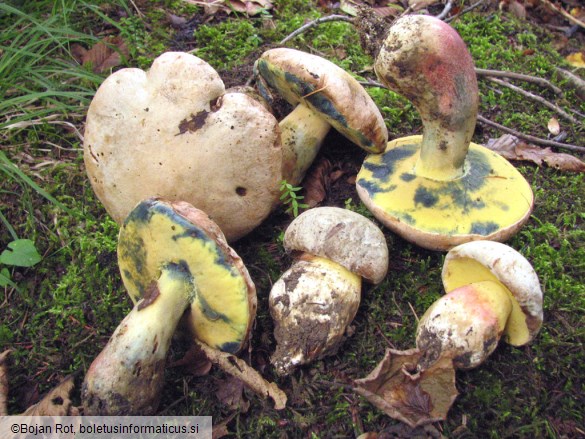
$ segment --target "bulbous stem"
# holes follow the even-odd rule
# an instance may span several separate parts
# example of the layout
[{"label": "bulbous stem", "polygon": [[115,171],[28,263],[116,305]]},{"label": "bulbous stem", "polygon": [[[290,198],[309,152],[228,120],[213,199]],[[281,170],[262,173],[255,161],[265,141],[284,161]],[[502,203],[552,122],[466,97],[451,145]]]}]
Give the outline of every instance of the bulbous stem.
[{"label": "bulbous stem", "polygon": [[157,408],[164,380],[164,366],[171,340],[180,319],[188,305],[192,287],[187,274],[176,265],[171,265],[163,270],[157,282],[152,284],[144,298],[138,302],[117,328],[108,343],[89,368],[82,387],[82,397],[85,415],[142,415],[153,414]]},{"label": "bulbous stem", "polygon": [[420,158],[414,169],[417,175],[436,180],[453,180],[463,175],[465,158],[475,127],[478,105],[478,90],[473,61],[465,44],[454,29],[442,21],[430,16],[410,15],[401,18],[392,25],[376,59],[375,70],[378,77],[386,86],[409,99],[420,113],[424,129]]},{"label": "bulbous stem", "polygon": [[300,104],[280,122],[281,136],[284,154],[284,177],[286,181],[294,186],[299,184],[318,153],[325,137],[331,128],[330,124],[307,106]]}]

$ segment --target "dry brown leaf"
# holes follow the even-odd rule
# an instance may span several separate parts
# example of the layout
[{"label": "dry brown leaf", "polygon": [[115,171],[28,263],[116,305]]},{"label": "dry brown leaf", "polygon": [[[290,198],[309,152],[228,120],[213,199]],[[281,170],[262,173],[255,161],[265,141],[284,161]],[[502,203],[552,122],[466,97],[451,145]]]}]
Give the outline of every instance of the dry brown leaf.
[{"label": "dry brown leaf", "polygon": [[550,133],[556,136],[560,133],[560,125],[557,119],[553,117],[548,121],[547,127]]},{"label": "dry brown leaf", "polygon": [[7,360],[11,350],[6,350],[0,354],[0,416],[7,416],[7,405],[9,388],[8,375],[8,367]]},{"label": "dry brown leaf", "polygon": [[212,439],[219,439],[229,434],[229,431],[227,427],[227,424],[232,421],[232,419],[236,416],[237,412],[234,412],[226,419],[219,423],[214,423],[213,427],[212,428]]},{"label": "dry brown leaf", "polygon": [[95,73],[101,73],[119,65],[122,63],[122,57],[128,57],[129,51],[127,46],[121,37],[114,36],[104,38],[88,50],[77,44],[73,44],[71,48],[72,54],[78,62],[84,66],[90,66]]},{"label": "dry brown leaf", "polygon": [[513,0],[509,2],[508,7],[509,11],[516,17],[523,20],[526,19],[526,9],[524,5],[517,1]]},{"label": "dry brown leaf", "polygon": [[204,376],[208,374],[211,369],[212,364],[198,345],[193,344],[187,351],[182,358],[174,362],[170,363],[168,367],[182,367],[185,372],[194,376]]},{"label": "dry brown leaf", "polygon": [[440,2],[437,0],[408,0],[408,6],[413,10],[411,11],[416,11],[427,8],[427,7]]},{"label": "dry brown leaf", "polygon": [[525,143],[513,135],[506,134],[497,139],[491,139],[487,142],[486,147],[510,160],[530,161],[540,166],[544,163],[550,167],[565,171],[578,172],[585,172],[585,163],[576,157],[565,153],[557,153],[553,151],[549,147],[543,148]]},{"label": "dry brown leaf", "polygon": [[224,371],[229,374],[240,379],[247,387],[263,398],[269,397],[273,400],[276,410],[280,410],[285,408],[287,399],[286,395],[276,384],[267,381],[254,369],[241,359],[231,354],[214,349],[202,343],[195,341],[203,351],[209,360],[220,367]]},{"label": "dry brown leaf", "polygon": [[399,351],[388,349],[384,358],[368,376],[354,381],[354,390],[378,408],[391,417],[407,424],[413,428],[419,426],[446,419],[447,413],[458,394],[455,385],[455,371],[450,360],[443,360],[436,363],[428,370],[413,373],[421,355],[420,351],[416,349],[404,351]]},{"label": "dry brown leaf", "polygon": [[230,375],[225,380],[219,380],[217,384],[218,386],[216,394],[218,400],[232,410],[239,410],[240,413],[245,413],[249,410],[250,403],[244,399],[243,389],[244,391],[244,384],[240,379]]},{"label": "dry brown leaf", "polygon": [[60,384],[44,396],[42,400],[28,408],[21,416],[78,416],[79,412],[78,408],[74,406],[70,398],[71,393],[75,387],[74,378],[72,375],[63,380]]},{"label": "dry brown leaf", "polygon": [[315,207],[325,199],[327,194],[327,189],[329,185],[329,177],[332,166],[330,161],[322,157],[319,161],[312,166],[303,181],[304,193],[304,202],[311,208]]}]

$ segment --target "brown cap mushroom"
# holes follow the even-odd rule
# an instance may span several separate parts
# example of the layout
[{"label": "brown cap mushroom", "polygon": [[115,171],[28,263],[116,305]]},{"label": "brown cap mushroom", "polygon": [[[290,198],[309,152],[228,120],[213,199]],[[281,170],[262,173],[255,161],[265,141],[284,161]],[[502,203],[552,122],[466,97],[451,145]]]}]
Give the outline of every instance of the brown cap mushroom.
[{"label": "brown cap mushroom", "polygon": [[533,205],[533,195],[529,184],[516,169],[502,157],[484,147],[471,143],[477,116],[478,92],[473,61],[464,43],[453,28],[435,17],[419,15],[406,15],[393,23],[375,61],[375,73],[386,86],[410,99],[419,111],[424,127],[423,136],[413,136],[397,139],[389,143],[384,153],[367,157],[357,178],[357,191],[363,202],[383,224],[406,239],[420,246],[435,250],[446,250],[460,243],[478,239],[504,241],[517,232],[529,218]]},{"label": "brown cap mushroom", "polygon": [[162,197],[169,200],[186,201],[209,214],[220,227],[230,242],[248,233],[266,218],[278,201],[283,162],[278,121],[259,103],[244,93],[225,93],[224,84],[213,68],[199,58],[186,53],[169,52],[157,57],[148,73],[136,68],[122,69],[109,76],[99,88],[88,110],[84,146],[85,165],[94,191],[116,222],[121,223],[140,200],[150,197]]},{"label": "brown cap mushroom", "polygon": [[355,212],[335,207],[320,207],[305,211],[294,220],[287,229],[284,236],[284,246],[286,250],[295,254],[295,260],[292,265],[273,286],[269,298],[270,311],[275,323],[276,350],[271,359],[278,374],[288,374],[296,367],[334,353],[342,341],[345,330],[356,314],[361,296],[361,276],[373,283],[379,283],[384,279],[388,266],[388,249],[384,235],[374,223]]},{"label": "brown cap mushroom", "polygon": [[113,334],[108,343],[89,368],[81,391],[85,415],[143,415],[155,413],[164,379],[164,365],[171,339],[181,318],[187,309],[186,319],[195,338],[213,348],[232,353],[239,351],[247,342],[256,311],[256,295],[255,288],[240,258],[227,244],[218,226],[201,211],[184,202],[168,202],[157,199],[148,199],[138,204],[125,221],[120,230],[118,249],[118,259],[123,281],[135,305]]},{"label": "brown cap mushroom", "polygon": [[284,178],[293,185],[300,182],[317,153],[329,129],[333,127],[350,140],[368,152],[375,153],[383,151],[388,139],[388,133],[381,114],[373,101],[358,81],[342,69],[324,58],[289,48],[278,48],[265,51],[255,65],[260,92],[266,96],[270,95],[267,86],[273,89],[295,108],[280,124],[287,164]]}]

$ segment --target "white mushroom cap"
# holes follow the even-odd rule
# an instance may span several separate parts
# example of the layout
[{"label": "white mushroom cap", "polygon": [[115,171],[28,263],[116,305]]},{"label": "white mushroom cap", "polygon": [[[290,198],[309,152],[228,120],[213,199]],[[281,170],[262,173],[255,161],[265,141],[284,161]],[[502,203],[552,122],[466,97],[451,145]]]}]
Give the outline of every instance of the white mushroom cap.
[{"label": "white mushroom cap", "polygon": [[375,284],[380,283],[386,275],[389,261],[388,250],[386,240],[381,230],[371,221],[358,213],[337,207],[319,207],[305,211],[291,222],[284,235],[284,246],[287,251],[300,251],[327,258],[343,266],[348,270],[361,276]]},{"label": "white mushroom cap", "polygon": [[199,58],[186,53],[168,52],[157,58],[148,72],[137,69],[123,69],[109,76],[98,90],[88,110],[84,146],[85,165],[94,191],[116,222],[121,223],[138,202],[149,197],[162,197],[171,201],[185,201],[206,212],[220,227],[230,242],[248,233],[266,218],[278,201],[283,162],[278,122],[261,104],[243,93],[225,93],[224,84],[213,68]]},{"label": "white mushroom cap", "polygon": [[492,241],[473,241],[457,246],[450,250],[446,256],[442,272],[442,280],[447,293],[464,285],[485,280],[497,281],[508,289],[513,299],[513,309],[504,335],[508,343],[517,346],[530,342],[539,331],[543,320],[543,296],[538,277],[530,263],[519,252],[504,244]]}]

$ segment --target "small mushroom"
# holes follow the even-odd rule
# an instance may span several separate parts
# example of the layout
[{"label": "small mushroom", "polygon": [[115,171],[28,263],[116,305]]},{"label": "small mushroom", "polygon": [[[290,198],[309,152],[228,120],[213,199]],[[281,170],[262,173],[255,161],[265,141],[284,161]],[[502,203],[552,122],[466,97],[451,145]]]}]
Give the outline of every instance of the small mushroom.
[{"label": "small mushroom", "polygon": [[134,68],[122,69],[109,76],[98,89],[90,105],[87,115],[84,145],[84,159],[89,179],[96,194],[114,220],[120,224],[138,202],[149,197],[162,197],[169,200],[187,202],[208,213],[231,242],[247,234],[263,221],[279,202],[279,184],[282,179],[283,157],[278,122],[266,108],[247,94],[238,92],[228,93],[216,71],[204,61],[188,53],[168,52],[158,57],[147,72]]},{"label": "small mushroom", "polygon": [[269,298],[270,311],[275,324],[276,350],[271,359],[279,375],[289,374],[296,367],[334,353],[341,342],[346,329],[356,314],[361,299],[361,277],[377,285],[384,279],[388,266],[388,249],[384,235],[374,223],[357,213],[336,207],[320,207],[306,211],[294,219],[284,234],[284,248],[293,253],[295,261],[273,286]]},{"label": "small mushroom", "polygon": [[507,343],[516,346],[521,346],[531,342],[542,326],[543,318],[543,296],[540,286],[538,276],[528,261],[518,252],[512,248],[502,243],[490,241],[476,241],[459,245],[448,252],[442,269],[442,280],[446,292],[450,292],[463,286],[477,282],[490,281],[498,284],[508,295],[512,304],[512,309],[508,319],[504,333],[504,338]]},{"label": "small mushroom", "polygon": [[255,64],[255,72],[258,78],[258,88],[262,94],[271,100],[267,86],[273,89],[289,103],[295,106],[294,110],[280,122],[283,147],[285,154],[285,179],[292,184],[298,184],[313,161],[328,131],[333,127],[350,140],[368,152],[379,153],[385,149],[388,138],[387,130],[382,116],[373,101],[358,81],[342,69],[324,58],[289,48],[276,48],[265,51]]},{"label": "small mushroom", "polygon": [[[444,287],[447,293],[429,307],[419,321],[416,333],[416,349],[388,352],[382,363],[367,377],[356,381],[356,390],[391,416],[406,422],[413,427],[445,418],[450,407],[457,394],[454,384],[455,378],[455,369],[469,369],[479,366],[496,348],[502,336],[510,344],[520,346],[530,342],[538,332],[542,324],[542,293],[537,276],[530,264],[520,253],[502,243],[490,241],[473,241],[456,246],[446,256],[442,274]],[[410,400],[426,402],[419,412],[413,411]]]},{"label": "small mushroom", "polygon": [[533,207],[533,194],[529,184],[507,160],[486,148],[471,142],[476,120],[478,104],[478,90],[472,57],[458,34],[451,26],[432,16],[409,15],[396,20],[389,30],[376,58],[374,69],[378,77],[386,86],[410,99],[419,111],[423,124],[423,135],[400,138],[389,143],[384,153],[367,157],[357,178],[357,191],[363,202],[382,223],[406,239],[420,246],[435,250],[447,250],[460,243],[478,239],[504,241],[517,232],[528,219]]},{"label": "small mushroom", "polygon": [[171,339],[182,317],[196,339],[213,348],[232,353],[238,352],[247,342],[256,311],[256,291],[246,269],[238,255],[228,246],[220,229],[206,214],[184,202],[168,202],[157,199],[149,199],[139,203],[126,219],[120,230],[118,249],[118,259],[123,282],[135,306],[117,328],[108,343],[89,368],[82,387],[82,398],[85,415],[146,415],[156,412],[164,380],[164,366]]},{"label": "small mushroom", "polygon": [[504,244],[492,241],[472,241],[458,246],[449,251],[445,259],[442,272],[443,285],[447,294],[432,305],[420,320],[417,332],[417,346],[424,354],[426,363],[432,363],[440,357],[452,356],[456,368],[473,368],[480,364],[496,347],[501,336],[511,345],[520,346],[529,343],[539,331],[543,321],[543,299],[538,277],[531,265],[519,252]]}]

